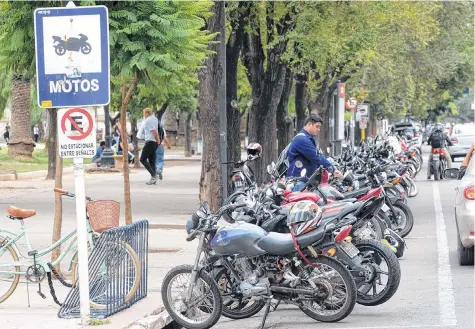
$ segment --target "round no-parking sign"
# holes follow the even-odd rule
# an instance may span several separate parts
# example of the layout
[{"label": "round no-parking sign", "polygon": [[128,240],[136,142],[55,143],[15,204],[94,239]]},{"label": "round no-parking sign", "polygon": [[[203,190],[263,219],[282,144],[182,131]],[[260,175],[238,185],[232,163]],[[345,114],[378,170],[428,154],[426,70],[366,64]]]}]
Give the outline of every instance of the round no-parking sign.
[{"label": "round no-parking sign", "polygon": [[62,109],[58,111],[58,131],[59,153],[62,158],[90,158],[94,156],[96,149],[96,132],[95,113],[93,109],[77,108],[73,108],[71,109]]}]

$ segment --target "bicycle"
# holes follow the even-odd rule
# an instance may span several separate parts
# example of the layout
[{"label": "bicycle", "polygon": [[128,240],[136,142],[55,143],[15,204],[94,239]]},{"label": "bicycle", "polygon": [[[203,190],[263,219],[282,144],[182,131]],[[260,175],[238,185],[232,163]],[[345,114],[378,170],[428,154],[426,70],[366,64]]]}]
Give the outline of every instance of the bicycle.
[{"label": "bicycle", "polygon": [[[55,294],[51,278],[51,272],[65,287],[74,287],[77,282],[78,274],[77,259],[78,255],[76,242],[77,240],[76,229],[60,238],[57,242],[42,250],[34,250],[31,245],[24,220],[36,215],[36,211],[17,208],[10,205],[7,209],[9,219],[21,221],[21,233],[14,233],[0,228],[0,304],[8,299],[13,293],[17,287],[21,276],[25,277],[27,283],[38,283],[39,287],[38,293],[43,299],[47,298],[41,291],[41,283],[47,276],[52,298],[60,306]],[[137,255],[131,246],[124,241],[120,241],[121,250],[117,250],[100,265],[101,274],[111,270],[124,267],[124,263],[134,265],[128,271],[131,275],[132,281],[127,283],[127,290],[124,297],[118,296],[126,302],[130,301],[139,287],[141,276],[141,265]],[[97,309],[106,309],[109,302],[103,298],[107,289],[107,275],[104,275],[104,281],[95,281],[90,286],[90,290],[94,289],[90,302],[91,307]],[[88,242],[89,252],[93,249],[98,238],[105,228],[99,228],[95,230],[88,211],[86,211]],[[67,282],[54,268],[72,253],[69,265],[69,270],[72,274],[71,283]],[[53,250],[69,241],[69,243],[54,262],[45,261],[42,257],[49,255]],[[16,244],[22,237],[26,243],[28,251],[25,257]],[[54,191],[62,195],[74,198],[75,195],[65,190],[55,188]],[[87,202],[93,202],[92,198],[86,197]],[[5,255],[12,258],[4,260]],[[12,281],[10,285],[4,283]]]}]

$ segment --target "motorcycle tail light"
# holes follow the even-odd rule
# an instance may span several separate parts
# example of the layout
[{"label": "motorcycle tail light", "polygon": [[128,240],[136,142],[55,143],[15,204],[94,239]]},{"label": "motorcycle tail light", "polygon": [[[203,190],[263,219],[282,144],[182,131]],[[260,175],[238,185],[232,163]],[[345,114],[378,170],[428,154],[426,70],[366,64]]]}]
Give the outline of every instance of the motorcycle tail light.
[{"label": "motorcycle tail light", "polygon": [[437,149],[433,149],[432,152],[433,154],[437,154],[441,153],[441,149],[435,148]]},{"label": "motorcycle tail light", "polygon": [[473,236],[471,237],[475,236],[475,232],[471,231],[473,232],[470,232],[470,236]]},{"label": "motorcycle tail light", "polygon": [[352,229],[352,225],[348,225],[344,227],[340,230],[340,231],[335,238],[336,243],[337,242],[340,242],[344,240],[350,233]]},{"label": "motorcycle tail light", "polygon": [[474,186],[468,186],[470,187],[466,187],[463,192],[464,198],[468,200],[475,200],[475,193]]}]

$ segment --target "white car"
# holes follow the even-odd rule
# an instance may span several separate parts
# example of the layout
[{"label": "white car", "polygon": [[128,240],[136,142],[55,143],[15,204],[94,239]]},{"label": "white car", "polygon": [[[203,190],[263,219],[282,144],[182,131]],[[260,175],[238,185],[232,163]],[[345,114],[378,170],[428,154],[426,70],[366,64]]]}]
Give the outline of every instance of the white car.
[{"label": "white car", "polygon": [[[469,164],[459,186],[456,188],[455,207],[455,217],[458,235],[458,261],[460,265],[474,265],[474,248],[475,230],[474,226],[475,210],[475,193],[474,189],[475,173],[475,152],[473,152]],[[459,175],[459,169],[457,168],[445,169],[444,176],[448,179],[457,179]]]},{"label": "white car", "polygon": [[471,124],[456,124],[453,128],[450,135],[451,140],[454,145],[447,147],[453,162],[455,157],[465,157],[465,156],[469,150],[472,143],[475,142],[475,125]]}]

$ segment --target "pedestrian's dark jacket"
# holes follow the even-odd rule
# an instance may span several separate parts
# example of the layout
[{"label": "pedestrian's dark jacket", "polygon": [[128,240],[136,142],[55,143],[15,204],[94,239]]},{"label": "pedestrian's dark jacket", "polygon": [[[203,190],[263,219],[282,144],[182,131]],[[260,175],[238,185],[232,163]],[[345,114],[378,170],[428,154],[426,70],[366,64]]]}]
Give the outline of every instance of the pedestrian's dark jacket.
[{"label": "pedestrian's dark jacket", "polygon": [[427,143],[431,145],[432,148],[446,148],[447,145],[452,146],[453,146],[453,144],[448,136],[444,133],[440,131],[436,131],[432,132],[427,142]]},{"label": "pedestrian's dark jacket", "polygon": [[326,159],[324,155],[319,152],[316,142],[313,136],[308,133],[304,128],[294,138],[288,150],[287,156],[288,154],[289,167],[287,171],[287,177],[300,177],[301,172],[305,167],[306,171],[306,176],[309,177],[313,174],[318,167],[322,166],[333,173],[334,168],[330,162]]}]

